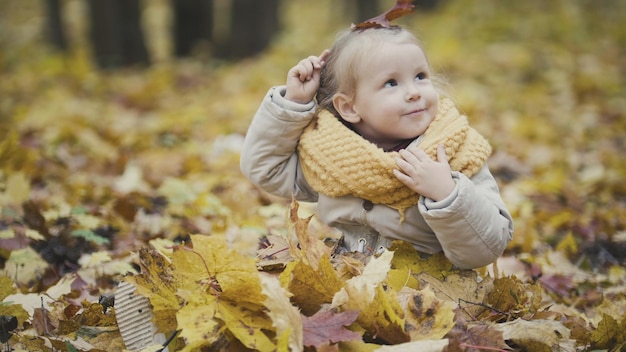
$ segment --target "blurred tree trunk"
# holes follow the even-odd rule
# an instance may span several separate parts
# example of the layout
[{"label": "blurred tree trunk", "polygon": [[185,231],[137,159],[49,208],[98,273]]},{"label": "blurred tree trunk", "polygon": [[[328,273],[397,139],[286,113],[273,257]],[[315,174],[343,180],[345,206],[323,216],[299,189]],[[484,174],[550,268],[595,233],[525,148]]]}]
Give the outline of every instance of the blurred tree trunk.
[{"label": "blurred tree trunk", "polygon": [[171,0],[171,6],[173,13],[173,33],[174,49],[176,57],[182,57],[191,55],[197,44],[203,41],[210,42],[212,38],[213,14],[213,0]]},{"label": "blurred tree trunk", "polygon": [[136,65],[149,65],[149,58],[140,24],[140,0],[88,0],[90,20],[90,36],[96,61],[101,68],[115,68]]},{"label": "blurred tree trunk", "polygon": [[438,6],[439,0],[414,0],[415,9],[416,11],[423,10],[431,10]]},{"label": "blurred tree trunk", "polygon": [[67,42],[64,29],[63,29],[61,12],[60,0],[45,0],[46,12],[46,19],[45,34],[54,47],[62,51],[67,50]]},{"label": "blurred tree trunk", "polygon": [[279,4],[279,0],[232,0],[231,19],[228,36],[228,38],[220,38],[215,53],[216,57],[236,59],[251,56],[260,52],[268,46],[273,36],[279,29],[279,20],[278,16]]},{"label": "blurred tree trunk", "polygon": [[378,0],[356,0],[356,19],[353,23],[359,23],[366,20],[374,17],[383,12],[379,10]]}]

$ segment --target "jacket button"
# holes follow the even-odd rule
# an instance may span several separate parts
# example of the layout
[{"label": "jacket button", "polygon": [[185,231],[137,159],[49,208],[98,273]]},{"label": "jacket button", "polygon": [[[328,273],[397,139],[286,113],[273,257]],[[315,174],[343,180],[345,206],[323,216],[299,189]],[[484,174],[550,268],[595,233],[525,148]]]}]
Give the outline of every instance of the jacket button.
[{"label": "jacket button", "polygon": [[362,206],[364,210],[369,211],[373,208],[374,204],[370,201],[368,200],[364,200]]}]

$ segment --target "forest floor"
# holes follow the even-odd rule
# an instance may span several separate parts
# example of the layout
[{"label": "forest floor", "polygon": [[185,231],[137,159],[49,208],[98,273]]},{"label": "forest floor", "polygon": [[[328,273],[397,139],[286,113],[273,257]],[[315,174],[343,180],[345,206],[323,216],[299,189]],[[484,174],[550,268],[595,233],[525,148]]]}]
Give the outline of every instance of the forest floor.
[{"label": "forest floor", "polygon": [[[158,329],[168,336],[178,330],[169,350],[299,350],[319,350],[526,351],[626,351],[626,60],[626,2],[558,1],[445,1],[433,11],[418,11],[398,21],[414,30],[422,40],[433,68],[450,82],[450,93],[476,129],[489,139],[495,149],[489,163],[515,221],[515,235],[504,256],[496,264],[477,271],[456,271],[440,255],[421,260],[403,244],[370,261],[352,255],[331,261],[321,239],[334,234],[315,219],[313,205],[291,203],[265,194],[249,183],[239,172],[239,152],[248,124],[269,86],[283,84],[288,69],[302,57],[319,53],[331,44],[336,31],[350,24],[334,1],[289,1],[282,11],[284,29],[269,49],[256,57],[236,62],[219,62],[207,56],[184,60],[158,60],[150,68],[101,71],[92,65],[87,48],[80,46],[62,56],[31,39],[31,23],[4,12],[0,56],[0,338],[6,350],[124,351],[119,310],[110,302],[121,282],[129,283],[150,301]],[[153,39],[154,48],[162,48],[162,38]]]}]

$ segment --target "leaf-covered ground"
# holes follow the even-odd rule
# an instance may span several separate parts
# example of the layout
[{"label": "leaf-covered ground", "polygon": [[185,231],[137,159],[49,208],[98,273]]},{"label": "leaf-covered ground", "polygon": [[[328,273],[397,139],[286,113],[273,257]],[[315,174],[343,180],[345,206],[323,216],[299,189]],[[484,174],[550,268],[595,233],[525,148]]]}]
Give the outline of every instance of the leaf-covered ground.
[{"label": "leaf-covered ground", "polygon": [[[13,350],[124,351],[118,318],[123,314],[111,301],[120,282],[125,282],[149,299],[158,329],[168,337],[178,330],[169,350],[291,350],[470,351],[618,351],[626,349],[626,61],[626,2],[446,1],[435,12],[418,12],[400,20],[421,36],[433,67],[450,81],[450,91],[475,127],[490,139],[496,151],[489,162],[515,220],[515,236],[504,257],[491,267],[475,271],[456,271],[440,256],[422,259],[402,242],[374,259],[352,255],[330,258],[323,238],[335,235],[316,221],[311,206],[277,199],[257,190],[239,173],[238,151],[248,123],[268,87],[283,82],[287,69],[301,57],[320,52],[330,44],[336,30],[352,23],[335,1],[285,1],[282,33],[263,55],[236,63],[216,62],[206,58],[158,62],[148,69],[101,72],[94,68],[84,47],[79,1],[67,1],[68,24],[75,49],[67,56],[54,55],[39,42],[37,32],[42,20],[36,5],[13,2],[0,5],[0,341]],[[163,2],[150,0],[145,11],[158,19],[149,22],[151,50],[158,58],[168,44],[162,35]]]}]

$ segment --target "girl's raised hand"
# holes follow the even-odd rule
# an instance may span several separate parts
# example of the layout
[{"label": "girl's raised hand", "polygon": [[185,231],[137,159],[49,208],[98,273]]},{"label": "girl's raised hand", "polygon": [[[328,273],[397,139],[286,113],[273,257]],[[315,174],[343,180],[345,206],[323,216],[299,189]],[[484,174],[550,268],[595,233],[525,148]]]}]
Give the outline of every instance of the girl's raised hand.
[{"label": "girl's raised hand", "polygon": [[310,56],[302,60],[288,71],[285,98],[288,100],[298,103],[305,104],[313,100],[319,87],[320,73],[323,66],[329,53],[329,50],[324,50],[320,56]]},{"label": "girl's raised hand", "polygon": [[437,161],[432,160],[425,152],[416,146],[400,151],[401,158],[396,158],[396,163],[401,170],[394,169],[394,174],[400,181],[415,192],[435,201],[439,201],[445,199],[454,189],[456,185],[451,175],[451,171],[445,151],[444,146],[440,145],[437,150]]}]

